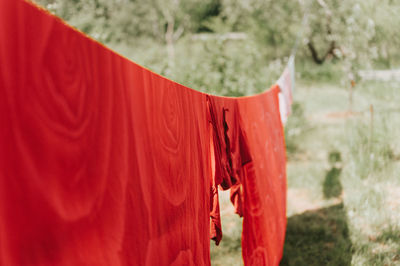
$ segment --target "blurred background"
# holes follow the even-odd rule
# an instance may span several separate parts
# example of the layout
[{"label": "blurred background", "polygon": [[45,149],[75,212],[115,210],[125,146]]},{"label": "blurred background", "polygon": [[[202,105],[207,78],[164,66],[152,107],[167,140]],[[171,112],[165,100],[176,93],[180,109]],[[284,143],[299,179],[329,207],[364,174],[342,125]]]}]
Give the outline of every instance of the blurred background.
[{"label": "blurred background", "polygon": [[[39,4],[77,28],[126,57],[158,73],[194,89],[218,95],[239,96],[259,93],[274,84],[282,72],[291,53],[297,48],[296,61],[296,83],[293,112],[285,128],[288,163],[288,227],[283,259],[280,265],[400,265],[400,139],[400,0],[188,0],[34,0]],[[241,218],[234,216],[228,195],[225,191],[221,196],[224,239],[218,247],[211,243],[212,265],[241,265]]]}]

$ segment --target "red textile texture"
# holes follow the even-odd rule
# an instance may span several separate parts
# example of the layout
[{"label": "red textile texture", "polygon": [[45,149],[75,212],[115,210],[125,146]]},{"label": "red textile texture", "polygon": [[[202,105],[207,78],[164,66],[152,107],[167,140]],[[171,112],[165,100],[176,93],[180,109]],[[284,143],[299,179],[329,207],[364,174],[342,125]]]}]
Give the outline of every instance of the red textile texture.
[{"label": "red textile texture", "polygon": [[[231,200],[234,205],[236,213],[243,217],[242,248],[243,257],[245,265],[278,265],[282,255],[286,224],[286,163],[282,123],[280,119],[278,97],[279,87],[275,86],[268,91],[252,97],[234,98],[210,97],[211,112],[215,118],[213,122],[214,126],[214,139],[219,139],[218,143],[214,142],[215,150],[221,150],[220,154],[215,152],[216,174],[222,175],[215,178],[222,189],[231,188]],[[219,209],[218,205],[215,209]]]},{"label": "red textile texture", "polygon": [[23,1],[0,0],[0,223],[0,265],[186,265],[209,265],[209,225],[211,160],[209,155],[210,133],[207,112],[206,96],[161,77],[121,57],[65,25],[58,19]]},{"label": "red textile texture", "polygon": [[118,55],[66,25],[58,19],[30,3],[20,0],[0,0],[0,265],[210,265],[210,236],[218,243],[222,236],[218,197],[218,188],[231,190],[231,198],[237,213],[244,217],[242,247],[245,265],[277,265],[281,256],[286,223],[285,206],[286,192],[284,142],[277,99],[278,87],[255,96],[239,98],[216,97],[197,92],[160,76]]},{"label": "red textile texture", "polygon": [[245,265],[278,265],[282,256],[286,224],[286,162],[283,130],[279,112],[278,101],[279,86],[274,86],[271,90],[257,97],[238,100],[241,124],[245,137],[251,161],[244,165],[244,174],[242,181],[244,192],[244,214],[242,240],[242,252]]}]

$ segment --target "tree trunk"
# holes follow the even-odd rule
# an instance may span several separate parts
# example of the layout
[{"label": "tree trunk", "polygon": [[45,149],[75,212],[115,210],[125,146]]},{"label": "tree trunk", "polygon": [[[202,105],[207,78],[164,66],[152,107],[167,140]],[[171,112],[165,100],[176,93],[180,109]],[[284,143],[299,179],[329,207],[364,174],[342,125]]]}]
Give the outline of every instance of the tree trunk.
[{"label": "tree trunk", "polygon": [[336,57],[334,53],[335,48],[336,50],[336,45],[335,41],[331,41],[330,46],[328,50],[322,58],[320,58],[316,49],[311,39],[307,44],[308,47],[311,53],[311,55],[315,63],[320,65],[324,63],[326,59],[330,56]]},{"label": "tree trunk", "polygon": [[174,65],[175,56],[174,41],[174,19],[170,19],[167,24],[167,29],[165,34],[165,38],[167,46],[168,63],[168,67],[169,69],[173,67]]}]

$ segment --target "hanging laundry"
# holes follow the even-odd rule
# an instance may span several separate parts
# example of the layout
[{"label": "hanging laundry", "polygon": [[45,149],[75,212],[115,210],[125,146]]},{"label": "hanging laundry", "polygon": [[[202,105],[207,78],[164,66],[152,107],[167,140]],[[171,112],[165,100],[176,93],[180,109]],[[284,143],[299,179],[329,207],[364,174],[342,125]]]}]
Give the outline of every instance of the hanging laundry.
[{"label": "hanging laundry", "polygon": [[245,265],[277,265],[281,259],[286,222],[285,208],[286,192],[285,157],[283,131],[279,114],[278,85],[259,95],[240,98],[217,97],[194,91],[158,75],[125,59],[66,25],[60,20],[38,8],[30,2],[0,0],[0,129],[0,248],[0,265],[210,265],[209,237],[219,243],[222,235],[218,196],[218,189],[231,189],[231,199],[237,213],[243,217],[242,251]]},{"label": "hanging laundry", "polygon": [[288,119],[290,113],[287,112],[291,112],[291,108],[290,106],[285,99],[285,97],[284,95],[281,91],[278,93],[279,109],[281,120],[283,125],[285,125]]},{"label": "hanging laundry", "polygon": [[[240,154],[243,149],[240,148],[240,142],[239,119],[237,104],[237,100],[233,98],[213,96],[208,96],[207,100],[209,108],[210,120],[213,130],[213,137],[212,142],[214,145],[213,159],[215,163],[214,178],[212,200],[212,221],[211,228],[216,228],[216,230],[212,230],[211,238],[218,244],[222,237],[221,222],[219,215],[218,187],[224,190],[231,189],[231,195],[235,194],[239,192],[240,185],[240,174],[242,162],[240,161],[245,157]],[[240,213],[239,201],[235,204],[235,212]],[[232,197],[233,202],[237,201],[241,195]]]},{"label": "hanging laundry", "polygon": [[[132,99],[131,109],[133,130],[132,134],[136,149],[137,164],[139,172],[138,176],[130,175],[133,185],[127,187],[133,197],[125,227],[133,227],[129,230],[132,235],[126,239],[123,251],[127,259],[126,264],[139,265],[209,265],[209,250],[210,180],[211,172],[210,147],[210,126],[207,120],[207,107],[205,95],[199,93],[154,74],[146,70],[140,71],[127,71],[132,75],[127,75],[129,79],[126,84],[141,84],[130,87],[132,94],[127,97]],[[132,263],[129,257],[132,250],[140,251],[139,247],[144,244],[141,237],[143,229],[147,230],[148,238],[145,262]],[[144,227],[139,220],[143,217],[137,214],[137,202],[144,202],[147,211],[148,225]],[[136,198],[137,185],[141,186],[143,198]],[[140,183],[134,179],[140,177]]]},{"label": "hanging laundry", "polygon": [[279,99],[279,106],[281,117],[282,123],[285,124],[292,110],[291,108],[293,101],[292,95],[293,95],[295,79],[295,69],[294,60],[295,58],[293,54],[289,59],[288,63],[279,79],[278,78],[277,84],[280,88]]},{"label": "hanging laundry", "polygon": [[153,73],[125,59],[67,26],[53,16],[40,10],[32,4],[19,0],[0,0],[0,253],[0,265],[193,265],[210,265],[209,249],[210,181],[211,172],[210,147],[210,126],[207,119],[207,103],[205,95],[177,84]]},{"label": "hanging laundry", "polygon": [[246,265],[278,265],[282,256],[286,225],[286,162],[283,132],[278,106],[278,85],[268,91],[255,97],[237,99],[242,131],[244,135],[251,161],[243,165],[243,173],[242,182],[244,193],[242,247],[243,258]]},{"label": "hanging laundry", "polygon": [[279,114],[279,104],[278,100],[279,86],[274,86],[271,90],[252,97],[234,98],[213,97],[209,98],[213,120],[215,150],[221,150],[215,158],[216,164],[221,170],[216,169],[216,174],[220,173],[222,177],[215,179],[220,180],[222,189],[231,188],[231,200],[235,207],[235,212],[243,217],[242,250],[245,265],[278,265],[282,255],[286,224],[286,190],[285,149],[283,135],[283,130]]}]

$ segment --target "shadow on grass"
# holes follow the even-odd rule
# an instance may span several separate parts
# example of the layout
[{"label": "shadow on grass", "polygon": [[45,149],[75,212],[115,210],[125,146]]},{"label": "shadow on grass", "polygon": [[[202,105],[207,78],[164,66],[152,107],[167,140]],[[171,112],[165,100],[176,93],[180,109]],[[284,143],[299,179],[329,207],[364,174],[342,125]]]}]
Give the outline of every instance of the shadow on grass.
[{"label": "shadow on grass", "polygon": [[326,174],[324,182],[322,186],[323,188],[323,194],[326,199],[332,198],[335,197],[339,197],[342,193],[342,187],[340,179],[340,177],[342,170],[341,165],[339,168],[335,165],[340,164],[341,160],[341,153],[337,151],[331,151],[328,156],[328,160],[331,165],[331,168]]},{"label": "shadow on grass", "polygon": [[342,169],[340,168],[332,167],[326,174],[325,179],[323,185],[323,194],[325,198],[330,199],[328,198],[338,197],[341,195],[342,191],[342,186],[340,180],[340,176]]},{"label": "shadow on grass", "polygon": [[284,251],[284,255],[280,265],[305,265],[309,266],[316,265],[340,265],[342,266],[351,265],[352,253],[352,244],[349,235],[346,214],[342,203],[330,207],[320,209],[313,211],[308,211],[301,214],[290,217],[288,220]]}]

